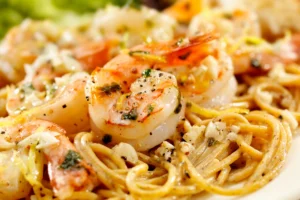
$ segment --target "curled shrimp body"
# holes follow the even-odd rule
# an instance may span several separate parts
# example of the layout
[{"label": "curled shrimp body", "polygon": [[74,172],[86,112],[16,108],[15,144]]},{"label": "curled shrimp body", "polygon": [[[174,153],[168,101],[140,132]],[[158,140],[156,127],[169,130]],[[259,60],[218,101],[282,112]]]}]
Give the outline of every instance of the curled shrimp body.
[{"label": "curled shrimp body", "polygon": [[222,36],[221,40],[226,44],[226,50],[232,59],[235,74],[249,73],[254,74],[259,74],[267,72],[272,69],[275,64],[280,63],[286,64],[295,63],[299,63],[300,50],[299,34],[295,33],[292,35],[278,40],[273,43],[270,43],[261,38],[260,22],[256,13],[249,11],[246,9],[235,8],[230,10],[218,8],[220,9],[213,9],[195,16],[191,22],[189,28],[189,36],[196,35],[200,33],[204,34],[213,30],[220,32]]},{"label": "curled shrimp body", "polygon": [[133,48],[128,53],[124,53],[113,59],[101,69],[95,70],[87,84],[86,94],[90,100],[89,111],[91,118],[93,131],[107,138],[106,134],[112,136],[113,142],[118,141],[124,141],[130,143],[140,150],[146,150],[160,143],[174,132],[177,123],[185,108],[181,102],[180,93],[185,99],[193,100],[204,106],[219,106],[230,102],[234,95],[236,84],[230,59],[225,53],[219,50],[214,42],[215,37],[210,34],[188,39],[182,39],[178,41],[173,41],[169,43],[142,45]]},{"label": "curled shrimp body", "polygon": [[[80,32],[76,28],[71,30],[67,29],[63,30],[48,21],[40,21],[36,22],[29,20],[25,20],[22,24],[12,29],[6,36],[0,44],[0,88],[11,83],[16,84],[24,79],[33,78],[27,75],[29,74],[33,75],[33,73],[40,74],[39,76],[35,76],[35,82],[41,87],[41,81],[45,82],[44,78],[49,79],[65,74],[68,71],[78,71],[78,70],[90,72],[99,66],[103,66],[112,56],[111,49],[116,48],[117,44],[114,42],[103,39],[100,41],[96,41],[85,34]],[[68,67],[60,66],[68,62]]]},{"label": "curled shrimp body", "polygon": [[280,63],[284,65],[287,65],[295,63],[298,64],[300,63],[300,46],[299,33],[295,33],[289,36],[279,39],[273,43],[269,43],[265,41],[258,39],[258,43],[253,44],[248,42],[244,43],[239,49],[231,54],[232,60],[234,64],[235,68],[235,74],[249,73],[254,74],[263,74],[270,71],[275,65]]},{"label": "curled shrimp body", "polygon": [[59,32],[56,26],[48,21],[40,22],[34,22],[30,20],[26,20],[19,26],[15,27],[11,29],[3,40],[0,45],[0,87],[5,85],[9,83],[16,83],[22,80],[25,75],[24,64],[28,64],[32,63],[41,52],[44,46],[48,42],[54,42],[59,35]]},{"label": "curled shrimp body", "polygon": [[[0,129],[2,133],[1,142],[6,141],[6,144],[11,144],[6,146],[6,148],[17,149],[18,151],[26,154],[26,150],[32,146],[35,146],[35,149],[40,150],[44,153],[48,164],[48,171],[50,182],[56,196],[62,199],[69,197],[75,191],[86,190],[90,190],[95,186],[96,182],[91,176],[92,170],[81,157],[73,145],[65,135],[66,132],[60,127],[50,122],[39,120],[34,120],[29,122],[13,124],[21,120],[18,119],[14,122],[10,121],[6,122],[2,119]],[[32,179],[29,179],[27,173],[23,174],[29,183],[33,185]],[[16,161],[15,160],[17,166],[21,166]],[[6,179],[12,182],[16,180]],[[35,181],[39,181],[37,177]],[[5,149],[5,146],[0,147]],[[71,160],[74,162],[67,162]]]},{"label": "curled shrimp body", "polygon": [[21,88],[13,90],[8,96],[6,107],[11,117],[19,115],[24,116],[29,119],[33,119],[35,118],[49,121],[58,124],[66,130],[68,135],[76,133],[80,131],[84,131],[89,129],[89,122],[88,105],[86,99],[84,90],[88,76],[88,74],[84,72],[76,72],[78,73],[68,74],[60,78],[57,78],[55,83],[44,92],[40,92],[36,90],[30,85],[26,85],[27,88]]},{"label": "curled shrimp body", "polygon": [[211,32],[206,34],[189,38],[183,38],[163,44],[157,44],[141,45],[133,48],[128,54],[140,62],[143,61],[150,67],[171,73],[176,77],[181,93],[185,98],[205,107],[218,107],[229,103],[233,98],[236,88],[236,82],[233,73],[233,66],[230,58],[224,51],[221,45],[217,39],[217,35]]},{"label": "curled shrimp body", "polygon": [[175,34],[174,30],[177,25],[176,20],[164,14],[160,13],[153,9],[148,8],[143,6],[139,10],[129,7],[125,7],[121,8],[114,6],[107,6],[106,9],[100,10],[97,12],[88,30],[88,35],[89,35],[95,38],[105,38],[110,40],[119,41],[121,48],[129,48],[141,43],[146,42],[151,42],[153,41],[160,42],[172,40]]},{"label": "curled shrimp body", "polygon": [[[89,110],[92,123],[92,130],[102,136],[105,143],[111,142],[114,143],[124,141],[132,145],[139,150],[146,150],[155,146],[172,135],[176,130],[176,126],[184,112],[184,108],[175,77],[173,75],[155,70],[150,70],[139,65],[134,73],[128,72],[127,67],[115,68],[118,66],[111,62],[102,69],[93,73],[87,85],[87,95],[90,100]],[[129,76],[126,82],[121,80],[122,76]],[[143,76],[142,75],[143,70],[146,70]],[[108,136],[109,141],[105,141]]]}]

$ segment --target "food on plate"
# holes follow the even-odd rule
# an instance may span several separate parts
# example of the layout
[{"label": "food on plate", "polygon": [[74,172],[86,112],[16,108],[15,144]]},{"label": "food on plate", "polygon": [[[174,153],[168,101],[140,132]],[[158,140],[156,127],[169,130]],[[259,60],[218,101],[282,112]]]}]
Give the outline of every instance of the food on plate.
[{"label": "food on plate", "polygon": [[[233,196],[242,196],[255,192],[277,178],[283,168],[294,138],[299,130],[300,112],[300,37],[297,28],[281,22],[277,17],[271,22],[264,17],[266,10],[256,3],[249,7],[246,0],[237,2],[180,0],[162,11],[138,5],[135,0],[121,8],[110,5],[85,18],[84,23],[70,23],[66,26],[52,21],[26,19],[19,25],[8,31],[0,44],[0,199],[96,199],[201,199],[203,194]],[[279,2],[264,0],[269,5],[270,15],[277,15]],[[99,6],[87,0],[86,7],[71,7],[80,13],[88,8],[92,10]],[[284,8],[291,9],[290,5],[300,6],[299,2],[290,0]],[[51,7],[54,13],[61,15],[64,9]],[[297,22],[298,15],[287,15]],[[285,32],[278,31],[277,26],[286,28]],[[79,15],[69,15],[73,20]],[[62,6],[64,2],[52,4]]]}]

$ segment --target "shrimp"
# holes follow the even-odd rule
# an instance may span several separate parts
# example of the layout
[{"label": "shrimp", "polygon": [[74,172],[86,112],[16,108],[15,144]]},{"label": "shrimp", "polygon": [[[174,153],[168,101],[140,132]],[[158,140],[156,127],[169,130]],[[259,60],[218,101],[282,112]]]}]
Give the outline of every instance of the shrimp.
[{"label": "shrimp", "polygon": [[99,10],[96,14],[90,26],[87,31],[88,35],[94,38],[97,38],[110,40],[117,41],[121,48],[130,48],[138,44],[145,42],[163,42],[172,40],[175,34],[175,29],[177,26],[176,20],[172,18],[165,14],[160,13],[156,10],[145,7],[141,7],[141,9],[136,9],[128,7],[121,8],[114,6],[109,6],[105,9]]},{"label": "shrimp", "polygon": [[20,170],[15,164],[12,159],[13,155],[13,150],[8,150],[4,151],[1,151],[0,154],[0,198],[3,199],[11,200],[20,199],[24,198],[28,196],[31,190],[31,186],[30,185],[26,180]]},{"label": "shrimp", "polygon": [[88,76],[88,74],[84,72],[79,72],[72,74],[67,74],[61,78],[57,78],[55,84],[48,88],[46,93],[35,91],[30,84],[28,89],[23,87],[23,90],[15,90],[8,96],[6,106],[7,110],[11,116],[19,116],[17,115],[25,116],[29,120],[36,118],[39,119],[50,121],[59,125],[67,131],[67,134],[72,134],[90,129],[89,123],[88,105],[86,99],[84,90]]},{"label": "shrimp", "polygon": [[26,109],[39,105],[43,103],[42,99],[45,98],[45,100],[50,99],[54,96],[56,87],[53,85],[56,78],[68,73],[73,72],[78,72],[83,70],[79,62],[72,58],[69,51],[61,51],[53,44],[46,45],[44,53],[39,56],[33,63],[32,65],[25,65],[26,76],[25,76],[24,80],[19,83],[16,88],[13,85],[10,89],[7,102],[7,110],[10,115],[18,114],[18,110],[20,111]]},{"label": "shrimp", "polygon": [[[21,25],[14,28],[7,34],[0,46],[0,88],[11,83],[17,83],[25,79],[32,79],[40,85],[44,82],[49,81],[57,76],[61,76],[66,73],[71,71],[84,71],[91,72],[95,67],[104,65],[113,55],[110,51],[117,46],[116,42],[110,41],[104,39],[100,41],[95,41],[77,30],[61,30],[53,24],[47,21],[34,22],[30,20],[25,20]],[[37,76],[31,77],[34,75],[32,74],[40,74]]]},{"label": "shrimp", "polygon": [[115,49],[118,45],[117,41],[111,40],[105,40],[101,41],[88,41],[81,44],[77,47],[72,48],[72,52],[76,60],[81,63],[83,70],[87,72],[91,72],[97,67],[102,67],[114,56],[113,49]]},{"label": "shrimp", "polygon": [[291,35],[278,40],[273,43],[268,43],[262,40],[262,41],[256,44],[251,44],[243,47],[243,51],[238,51],[234,52],[231,56],[235,67],[235,74],[249,73],[252,74],[263,74],[269,72],[275,65],[280,63],[285,65],[294,64],[300,64],[300,41],[299,43],[300,33],[295,33]]},{"label": "shrimp", "polygon": [[[146,150],[151,148],[168,138],[176,131],[176,126],[179,121],[183,117],[185,108],[180,95],[180,92],[177,86],[176,79],[173,75],[155,70],[149,70],[143,66],[138,66],[135,73],[128,72],[128,66],[120,67],[112,62],[107,64],[103,69],[94,72],[87,84],[86,94],[89,98],[89,112],[91,116],[92,126],[92,130],[104,138],[101,140],[105,143],[117,143],[122,141],[131,144],[138,150]],[[129,76],[126,83],[121,80],[122,76]],[[141,76],[143,71],[146,75]],[[106,138],[110,138],[108,142]]]},{"label": "shrimp", "polygon": [[189,35],[203,34],[214,30],[220,32],[222,36],[221,40],[223,40],[226,44],[226,50],[232,59],[235,74],[249,73],[256,74],[266,73],[277,63],[289,64],[290,63],[299,62],[300,51],[299,34],[294,34],[290,37],[279,40],[274,43],[270,43],[261,38],[260,22],[256,13],[238,8],[230,10],[220,9],[213,9],[202,13],[194,17],[189,26]]},{"label": "shrimp", "polygon": [[[215,38],[211,35],[205,35],[189,39],[182,39],[178,41],[173,41],[169,43],[143,45],[135,47],[128,52],[121,54],[113,59],[108,63],[102,69],[98,68],[92,74],[87,84],[86,95],[89,99],[89,110],[93,131],[103,137],[102,141],[115,143],[123,141],[131,144],[138,150],[146,150],[151,148],[168,138],[175,132],[177,124],[184,113],[185,105],[182,101],[181,96],[181,92],[184,98],[196,100],[200,105],[219,105],[233,97],[236,84],[230,59],[224,52],[219,52],[211,42]],[[207,69],[200,75],[205,77],[202,83],[194,82],[189,83],[185,82],[177,85],[177,80],[181,76],[203,68]]]},{"label": "shrimp", "polygon": [[[10,121],[7,125],[2,119],[0,130],[7,143],[15,144],[12,148],[16,148],[19,152],[27,149],[31,146],[35,144],[37,149],[41,150],[44,154],[48,163],[48,172],[51,185],[53,188],[55,195],[61,199],[64,199],[71,195],[74,191],[91,190],[95,186],[96,182],[92,175],[94,173],[81,157],[73,145],[65,135],[66,132],[60,127],[50,122],[39,120],[34,120],[30,122],[20,123],[16,124]],[[7,178],[6,180],[11,183],[17,181],[12,178]],[[28,196],[24,192],[20,191],[25,195],[19,198]],[[16,190],[21,189],[16,187]]]},{"label": "shrimp", "polygon": [[48,42],[54,41],[59,35],[59,31],[56,26],[48,21],[40,22],[34,22],[30,20],[26,20],[19,26],[15,27],[11,30],[8,33],[1,43],[0,48],[0,85],[2,86],[8,83],[16,83],[22,80],[25,75],[24,64],[28,64],[32,63],[41,52],[44,45]]},{"label": "shrimp", "polygon": [[220,33],[222,37],[226,38],[227,43],[234,43],[241,38],[247,36],[251,36],[260,37],[261,33],[259,21],[256,13],[250,11],[246,9],[242,9],[238,8],[229,10],[227,9],[216,8],[210,10],[204,11],[194,17],[189,24],[188,33],[189,36],[192,36],[200,34],[204,34],[212,31],[216,31]]},{"label": "shrimp", "polygon": [[128,53],[137,60],[145,60],[149,67],[162,70],[175,75],[181,92],[185,98],[205,107],[218,107],[230,103],[234,95],[236,88],[236,82],[233,73],[233,66],[230,58],[224,51],[218,40],[217,41],[218,36],[212,32],[202,35],[189,38],[183,38],[163,44],[157,44],[141,45],[134,48]]}]

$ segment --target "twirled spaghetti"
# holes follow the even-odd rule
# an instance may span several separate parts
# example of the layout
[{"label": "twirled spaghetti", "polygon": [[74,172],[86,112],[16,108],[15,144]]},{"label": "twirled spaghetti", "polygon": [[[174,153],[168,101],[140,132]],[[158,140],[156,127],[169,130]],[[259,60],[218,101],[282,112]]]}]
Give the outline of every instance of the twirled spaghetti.
[{"label": "twirled spaghetti", "polygon": [[[192,1],[180,1],[165,12],[171,15],[183,9],[191,15],[183,20],[179,14],[174,18],[147,8],[140,10],[112,7],[99,13],[93,24],[77,28],[45,33],[43,28],[54,28],[44,23],[28,21],[20,27],[23,35],[34,48],[30,49],[24,47],[23,41],[14,40],[17,28],[6,37],[0,46],[4,53],[0,53],[0,85],[6,85],[0,89],[0,153],[0,198],[13,199],[182,199],[199,198],[205,193],[224,195],[246,195],[260,189],[276,178],[285,163],[294,136],[297,132],[300,118],[300,104],[299,35],[292,33],[272,43],[260,36],[259,21],[255,13],[244,8],[229,10],[215,9],[212,5],[190,11],[183,4],[196,3]],[[123,22],[119,17],[108,19],[117,11],[120,15],[141,16],[134,25]],[[101,21],[117,20],[116,26],[105,26]],[[192,21],[190,27],[185,24],[177,24],[176,19],[186,22]],[[241,24],[241,20],[249,18],[248,24]],[[17,70],[14,66],[20,68],[20,74],[14,76]],[[253,23],[256,31],[249,30]],[[10,58],[15,55],[17,64]],[[165,34],[163,38],[158,37],[158,33]],[[14,51],[14,44],[19,51]]]}]

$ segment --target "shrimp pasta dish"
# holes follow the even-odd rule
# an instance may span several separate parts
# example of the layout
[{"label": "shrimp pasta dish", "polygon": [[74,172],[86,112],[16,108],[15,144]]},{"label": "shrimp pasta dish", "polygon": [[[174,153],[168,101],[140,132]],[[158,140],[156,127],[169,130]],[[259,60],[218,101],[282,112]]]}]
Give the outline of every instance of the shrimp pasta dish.
[{"label": "shrimp pasta dish", "polygon": [[159,11],[145,6],[137,7],[117,7],[111,5],[99,10],[82,24],[63,26],[48,20],[38,20],[27,19],[7,32],[0,45],[0,199],[13,200],[19,199],[42,200],[63,199],[67,200],[128,199],[201,199],[203,194],[231,196],[243,196],[257,191],[276,179],[285,165],[286,158],[299,128],[300,114],[300,28],[297,24],[300,18],[300,2],[296,0],[215,1],[203,0],[179,0],[165,9]]}]

